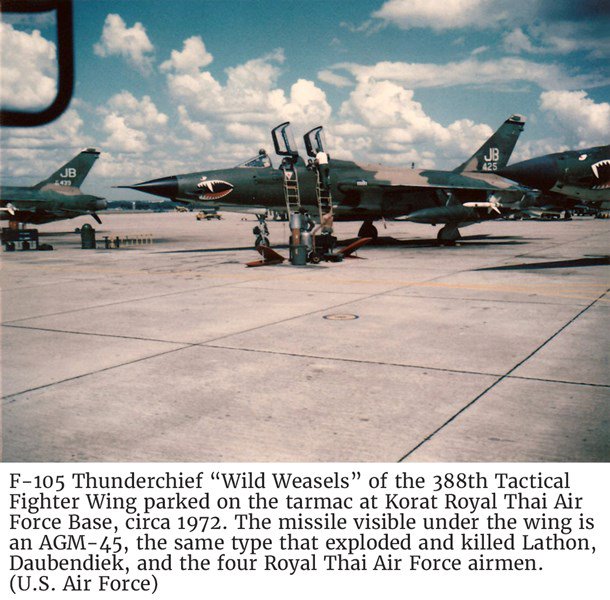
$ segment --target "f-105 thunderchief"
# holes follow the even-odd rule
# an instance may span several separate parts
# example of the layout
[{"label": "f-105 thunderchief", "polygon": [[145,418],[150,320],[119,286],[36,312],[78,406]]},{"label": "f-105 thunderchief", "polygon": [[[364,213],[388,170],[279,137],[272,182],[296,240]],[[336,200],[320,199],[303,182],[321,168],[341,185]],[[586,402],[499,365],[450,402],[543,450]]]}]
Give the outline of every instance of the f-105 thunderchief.
[{"label": "f-105 thunderchief", "polygon": [[540,191],[536,194],[528,194],[529,202],[523,202],[522,211],[530,214],[559,212],[564,211],[565,217],[569,219],[571,211],[586,208],[610,208],[606,206],[610,201],[610,145],[574,150],[570,150],[533,158],[501,168],[500,174],[523,185]]},{"label": "f-105 thunderchief", "polygon": [[[503,212],[518,207],[528,189],[498,175],[498,171],[506,166],[526,120],[521,115],[512,115],[499,128],[471,157],[452,171],[382,166],[329,158],[325,148],[321,127],[312,128],[304,137],[308,163],[298,154],[288,123],[279,124],[272,132],[275,151],[283,158],[279,168],[274,168],[265,150],[236,167],[169,176],[131,185],[120,186],[164,197],[181,204],[208,203],[210,208],[248,212],[286,211],[293,215],[297,206],[317,221],[320,229],[331,230],[333,221],[364,221],[357,235],[374,239],[379,235],[373,221],[384,219],[401,219],[434,225],[443,224],[437,236],[442,243],[450,243],[460,238],[459,228],[479,221],[500,217]],[[259,227],[254,229],[258,245],[268,245],[268,232],[262,215]]]},{"label": "f-105 thunderchief", "polygon": [[92,216],[97,222],[102,223],[96,211],[103,210],[107,207],[106,199],[97,196],[84,193],[79,189],[101,152],[93,148],[86,148],[47,178],[30,187],[2,185],[0,189],[1,218],[17,223],[29,223],[40,224],[87,215]]}]

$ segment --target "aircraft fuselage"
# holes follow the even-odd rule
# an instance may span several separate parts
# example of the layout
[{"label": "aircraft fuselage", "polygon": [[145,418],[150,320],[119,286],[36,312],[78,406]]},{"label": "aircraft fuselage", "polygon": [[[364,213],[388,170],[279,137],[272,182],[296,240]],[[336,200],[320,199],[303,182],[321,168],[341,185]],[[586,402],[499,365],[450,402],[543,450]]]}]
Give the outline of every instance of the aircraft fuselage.
[{"label": "aircraft fuselage", "polygon": [[[391,219],[409,214],[416,210],[435,207],[444,207],[447,202],[447,189],[457,201],[485,201],[490,194],[506,193],[514,195],[514,201],[521,198],[523,190],[493,173],[456,173],[448,171],[397,168],[358,164],[351,161],[331,160],[330,185],[333,200],[335,220],[374,220],[382,218]],[[168,198],[181,203],[208,203],[211,208],[246,207],[273,210],[286,210],[283,188],[283,172],[269,166],[261,168],[238,167],[182,174],[158,179],[126,187]],[[316,215],[316,187],[317,175],[315,170],[308,170],[300,159],[297,168],[302,205]]]}]

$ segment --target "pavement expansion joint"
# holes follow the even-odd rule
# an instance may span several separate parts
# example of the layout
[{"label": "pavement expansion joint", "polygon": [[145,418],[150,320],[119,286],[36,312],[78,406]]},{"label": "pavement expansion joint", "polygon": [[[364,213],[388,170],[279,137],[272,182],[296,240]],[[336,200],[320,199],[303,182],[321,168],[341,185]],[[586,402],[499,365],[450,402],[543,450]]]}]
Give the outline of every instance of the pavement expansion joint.
[{"label": "pavement expansion joint", "polygon": [[1,326],[17,329],[24,329],[38,331],[43,331],[67,334],[72,335],[77,335],[109,338],[118,339],[123,339],[148,342],[163,343],[175,345],[181,345],[185,347],[189,347],[196,344],[194,344],[182,341],[174,341],[170,340],[144,337],[113,334],[94,332],[78,331],[44,327],[23,325],[10,323],[5,323]]},{"label": "pavement expansion joint", "polygon": [[126,304],[130,304],[178,295],[192,293],[234,285],[235,282],[226,282],[218,285],[205,286],[169,292],[142,297],[85,306],[69,310],[30,316],[18,319],[14,319],[2,322],[2,325],[10,325],[24,321],[28,321],[32,319],[56,316],[75,313]]},{"label": "pavement expansion joint", "polygon": [[474,398],[438,427],[402,456],[397,462],[402,462],[408,459],[411,455],[454,421],[484,396],[501,382],[508,378],[517,369],[529,360],[570,325],[592,307],[610,291],[610,289],[608,289],[580,311],[528,355]]},{"label": "pavement expansion joint", "polygon": [[274,350],[228,346],[209,343],[196,344],[202,347],[213,348],[244,352],[248,352],[311,359],[360,364],[396,367],[410,369],[479,376],[492,377],[500,377],[500,374],[458,369],[454,369],[439,367],[419,365],[360,359],[354,358],[320,355]]},{"label": "pavement expansion joint", "polygon": [[538,377],[529,377],[525,376],[509,375],[506,379],[512,379],[530,381],[539,381],[549,383],[564,384],[569,385],[584,386],[604,388],[610,388],[610,384],[606,384],[586,382],[582,382],[562,380],[551,379]]},{"label": "pavement expansion joint", "polygon": [[61,380],[13,393],[2,397],[3,405],[7,405],[16,402],[19,397],[29,393],[52,387],[69,382],[79,380],[94,375],[112,370],[118,368],[143,362],[147,360],[164,356],[183,350],[192,346],[183,346],[185,347],[175,348],[165,351],[156,353],[148,356],[142,357],[129,361],[80,374],[72,377],[68,377]]},{"label": "pavement expansion joint", "polygon": [[[491,298],[487,297],[483,298],[476,298],[448,296],[436,296],[428,295],[424,296],[416,294],[388,294],[388,296],[395,297],[405,297],[419,299],[434,300],[466,302],[489,302],[503,304],[522,304],[552,306],[566,306],[568,303],[552,302],[541,299],[537,301],[533,300],[529,300],[525,298],[512,300]],[[559,295],[555,296],[556,297],[577,300],[590,300],[590,297]]]}]

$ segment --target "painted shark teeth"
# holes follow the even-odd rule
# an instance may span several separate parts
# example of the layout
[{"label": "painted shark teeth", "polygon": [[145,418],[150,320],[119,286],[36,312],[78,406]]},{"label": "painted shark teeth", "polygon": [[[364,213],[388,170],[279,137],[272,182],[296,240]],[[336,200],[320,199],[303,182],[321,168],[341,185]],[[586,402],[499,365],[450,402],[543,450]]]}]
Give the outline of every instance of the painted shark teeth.
[{"label": "painted shark teeth", "polygon": [[599,178],[598,168],[602,166],[610,166],[610,159],[606,159],[606,160],[599,161],[591,166],[591,168],[597,178]]},{"label": "painted shark teeth", "polygon": [[229,194],[233,189],[233,185],[225,181],[219,180],[205,180],[203,179],[197,184],[197,188],[202,191],[201,199],[212,200],[221,198]]},{"label": "painted shark teeth", "polygon": [[[595,163],[590,166],[596,178],[600,180],[600,184],[592,187],[592,189],[608,189],[610,186],[610,159],[605,159]],[[602,170],[601,177],[600,176],[600,170]]]}]

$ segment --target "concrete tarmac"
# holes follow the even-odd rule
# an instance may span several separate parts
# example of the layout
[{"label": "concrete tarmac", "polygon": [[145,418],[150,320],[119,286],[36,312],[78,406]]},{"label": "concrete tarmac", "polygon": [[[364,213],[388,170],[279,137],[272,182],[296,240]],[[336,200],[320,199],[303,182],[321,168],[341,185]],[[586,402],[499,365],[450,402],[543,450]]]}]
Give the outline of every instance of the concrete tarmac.
[{"label": "concrete tarmac", "polygon": [[[381,242],[358,251],[364,259],[297,267],[288,264],[249,269],[243,264],[259,256],[252,248],[254,220],[226,212],[222,221],[197,222],[193,213],[107,213],[96,227],[98,242],[105,236],[152,234],[153,244],[83,251],[74,228],[93,220],[85,218],[40,226],[41,242],[53,244],[54,251],[2,253],[3,461],[610,461],[610,372],[608,368],[610,221],[582,217],[569,222],[491,221],[463,229],[464,239],[454,247],[437,247],[433,227],[399,222],[379,225]],[[287,256],[288,224],[270,221],[271,240]],[[335,231],[341,239],[355,238],[360,223],[338,223]]]}]

